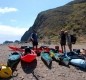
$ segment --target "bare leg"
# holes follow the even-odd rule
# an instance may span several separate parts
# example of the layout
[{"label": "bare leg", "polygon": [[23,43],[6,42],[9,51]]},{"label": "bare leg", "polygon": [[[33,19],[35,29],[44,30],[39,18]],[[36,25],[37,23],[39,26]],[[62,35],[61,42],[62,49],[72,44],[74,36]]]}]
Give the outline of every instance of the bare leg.
[{"label": "bare leg", "polygon": [[35,48],[34,43],[33,45],[33,51]]},{"label": "bare leg", "polygon": [[63,46],[61,46],[62,52],[63,54]]},{"label": "bare leg", "polygon": [[72,43],[70,46],[70,51],[72,51]]},{"label": "bare leg", "polygon": [[36,44],[36,51],[38,47]]},{"label": "bare leg", "polygon": [[64,46],[64,52],[66,52],[66,49],[64,44],[63,48]]},{"label": "bare leg", "polygon": [[71,53],[72,49],[72,44],[70,44],[68,46]]}]

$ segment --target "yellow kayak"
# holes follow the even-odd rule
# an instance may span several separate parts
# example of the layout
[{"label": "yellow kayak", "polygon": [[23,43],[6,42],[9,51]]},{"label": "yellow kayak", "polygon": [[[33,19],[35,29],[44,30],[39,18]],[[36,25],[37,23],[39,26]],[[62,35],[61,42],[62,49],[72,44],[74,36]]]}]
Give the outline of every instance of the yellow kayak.
[{"label": "yellow kayak", "polygon": [[0,78],[7,78],[11,76],[12,75],[12,71],[10,67],[8,67],[5,65],[0,64]]}]

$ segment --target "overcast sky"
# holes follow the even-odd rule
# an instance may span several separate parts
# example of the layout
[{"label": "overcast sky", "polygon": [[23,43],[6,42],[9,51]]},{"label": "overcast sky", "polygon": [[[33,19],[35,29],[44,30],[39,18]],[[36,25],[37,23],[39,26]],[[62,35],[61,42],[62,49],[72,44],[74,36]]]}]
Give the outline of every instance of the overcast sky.
[{"label": "overcast sky", "polygon": [[72,0],[0,0],[0,43],[1,43],[7,40],[11,41],[20,40],[22,35],[23,35],[25,31],[29,29],[30,26],[32,26],[39,12],[40,13],[42,11],[43,11],[54,8],[65,5],[66,4],[71,1],[74,1]]}]

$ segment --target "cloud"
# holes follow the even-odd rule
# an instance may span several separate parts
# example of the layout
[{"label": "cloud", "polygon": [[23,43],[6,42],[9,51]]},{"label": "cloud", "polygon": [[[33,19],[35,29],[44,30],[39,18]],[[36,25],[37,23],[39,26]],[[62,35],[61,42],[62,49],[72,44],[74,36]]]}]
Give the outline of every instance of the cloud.
[{"label": "cloud", "polygon": [[15,27],[11,26],[4,25],[0,25],[0,40],[1,38],[0,43],[1,43],[6,40],[10,40],[15,41],[16,40],[20,40],[22,36],[28,29],[28,28]]},{"label": "cloud", "polygon": [[15,8],[4,7],[6,8],[0,8],[0,13],[5,14],[3,13],[15,12],[19,10]]},{"label": "cloud", "polygon": [[29,29],[27,28],[16,27],[4,25],[0,25],[0,34],[4,35],[2,34],[7,35],[12,35],[17,36],[15,35],[20,35],[24,34],[25,31]]}]

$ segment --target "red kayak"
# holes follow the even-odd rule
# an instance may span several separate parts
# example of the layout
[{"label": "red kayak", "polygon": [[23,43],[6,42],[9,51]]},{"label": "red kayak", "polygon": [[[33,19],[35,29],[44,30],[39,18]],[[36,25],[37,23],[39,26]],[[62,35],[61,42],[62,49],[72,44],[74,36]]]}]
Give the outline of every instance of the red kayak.
[{"label": "red kayak", "polygon": [[15,46],[8,46],[11,50],[16,51],[24,52],[25,50],[17,47]]},{"label": "red kayak", "polygon": [[31,49],[33,50],[33,52],[34,50],[38,57],[39,55],[40,57],[40,53],[43,51],[48,52],[51,50],[48,48],[38,48],[36,49],[37,48]]},{"label": "red kayak", "polygon": [[[43,47],[38,48],[36,49],[37,48],[32,49],[37,55],[41,55],[39,54],[43,51],[48,52],[50,51],[50,48],[46,47],[41,48]],[[25,49],[22,49],[18,47],[14,46],[8,46],[11,50],[16,51],[25,52]]]},{"label": "red kayak", "polygon": [[47,47],[43,48],[39,47],[41,48],[37,48],[37,51],[36,48],[32,49],[36,52],[41,53],[42,51],[49,52],[50,50],[51,49]]},{"label": "red kayak", "polygon": [[21,60],[25,62],[31,62],[36,59],[37,54],[32,50],[31,49],[31,53],[29,53],[23,56],[21,56]]}]

